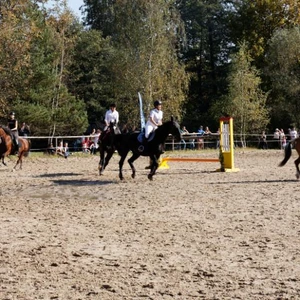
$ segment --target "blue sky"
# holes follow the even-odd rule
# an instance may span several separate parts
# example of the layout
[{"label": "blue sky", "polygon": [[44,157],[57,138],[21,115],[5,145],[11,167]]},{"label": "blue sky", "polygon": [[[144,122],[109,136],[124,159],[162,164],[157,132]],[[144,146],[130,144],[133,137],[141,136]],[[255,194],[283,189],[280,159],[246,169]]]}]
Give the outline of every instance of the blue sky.
[{"label": "blue sky", "polygon": [[[84,5],[83,4],[83,0],[67,0],[67,4],[68,6],[74,13],[75,14],[80,17],[81,17],[81,12],[79,10],[80,6]],[[53,2],[50,0],[48,0],[47,4],[45,6],[50,8],[51,6],[52,8]]]},{"label": "blue sky", "polygon": [[83,5],[83,0],[67,0],[69,8],[73,11],[76,15],[81,16],[79,9],[79,7]]}]

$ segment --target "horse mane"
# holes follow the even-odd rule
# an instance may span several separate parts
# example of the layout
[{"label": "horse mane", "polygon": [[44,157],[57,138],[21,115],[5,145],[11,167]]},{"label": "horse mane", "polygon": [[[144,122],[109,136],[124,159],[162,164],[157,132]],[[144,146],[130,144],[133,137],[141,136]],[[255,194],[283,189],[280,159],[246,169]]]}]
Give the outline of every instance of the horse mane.
[{"label": "horse mane", "polygon": [[12,132],[11,131],[8,127],[0,125],[0,129],[1,127],[5,133],[10,136],[12,136]]}]

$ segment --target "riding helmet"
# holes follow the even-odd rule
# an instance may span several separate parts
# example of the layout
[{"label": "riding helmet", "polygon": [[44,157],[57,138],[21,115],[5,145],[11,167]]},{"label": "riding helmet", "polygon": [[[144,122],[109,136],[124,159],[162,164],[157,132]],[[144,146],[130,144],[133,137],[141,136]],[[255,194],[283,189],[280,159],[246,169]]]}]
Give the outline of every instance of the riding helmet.
[{"label": "riding helmet", "polygon": [[112,107],[116,108],[116,104],[114,103],[113,103],[109,106]]},{"label": "riding helmet", "polygon": [[14,112],[10,112],[10,116],[11,116],[16,114]]},{"label": "riding helmet", "polygon": [[158,105],[162,105],[162,102],[160,100],[156,100],[154,103],[154,107],[157,107]]}]

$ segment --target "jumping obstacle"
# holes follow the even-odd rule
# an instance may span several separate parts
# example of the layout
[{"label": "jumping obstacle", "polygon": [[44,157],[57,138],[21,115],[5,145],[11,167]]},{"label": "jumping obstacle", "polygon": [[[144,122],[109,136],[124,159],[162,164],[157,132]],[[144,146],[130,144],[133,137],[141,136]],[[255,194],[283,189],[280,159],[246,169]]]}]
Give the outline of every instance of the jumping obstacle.
[{"label": "jumping obstacle", "polygon": [[220,147],[219,158],[175,158],[167,157],[162,159],[159,165],[159,168],[164,169],[169,169],[169,166],[167,162],[173,161],[180,162],[220,162],[221,166],[217,171],[228,172],[236,172],[240,170],[234,167],[234,150],[233,127],[233,121],[232,117],[221,117],[220,120]]}]

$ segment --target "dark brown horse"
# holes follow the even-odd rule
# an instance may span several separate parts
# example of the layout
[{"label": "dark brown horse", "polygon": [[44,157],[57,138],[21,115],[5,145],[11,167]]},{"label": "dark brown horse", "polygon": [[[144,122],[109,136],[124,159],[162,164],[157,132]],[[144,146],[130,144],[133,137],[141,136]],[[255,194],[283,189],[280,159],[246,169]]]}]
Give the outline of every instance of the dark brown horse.
[{"label": "dark brown horse", "polygon": [[288,143],[285,148],[284,151],[285,152],[285,156],[281,163],[279,165],[280,167],[285,165],[291,156],[292,154],[292,147],[296,150],[298,154],[298,158],[294,161],[296,168],[296,176],[298,180],[300,176],[300,171],[299,167],[300,161],[300,138],[297,138],[289,142]]},{"label": "dark brown horse", "polygon": [[[15,147],[13,141],[13,137],[11,132],[9,128],[1,126],[0,127],[0,158],[2,162],[2,164],[6,166],[5,159],[5,157],[9,156],[15,152]],[[19,147],[18,152],[18,158],[15,166],[14,167],[15,170],[18,164],[19,165],[21,170],[22,168],[23,157],[28,155],[30,148],[31,145],[29,140],[24,138],[18,138]]]}]

